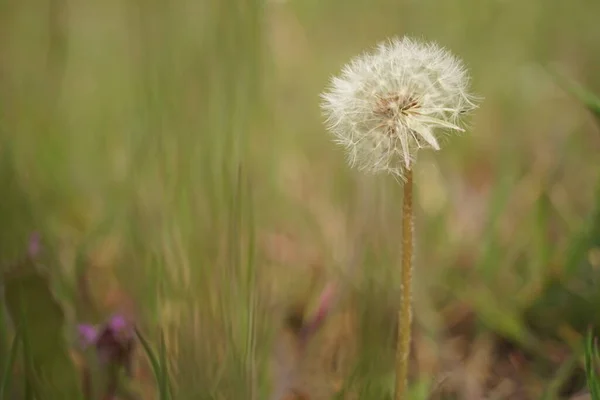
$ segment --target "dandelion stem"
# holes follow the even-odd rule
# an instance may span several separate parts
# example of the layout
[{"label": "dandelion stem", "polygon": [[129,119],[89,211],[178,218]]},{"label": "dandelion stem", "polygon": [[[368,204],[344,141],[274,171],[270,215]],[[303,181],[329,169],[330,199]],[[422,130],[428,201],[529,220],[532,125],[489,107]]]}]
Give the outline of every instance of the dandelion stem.
[{"label": "dandelion stem", "polygon": [[401,291],[400,306],[398,312],[398,318],[399,324],[397,342],[396,367],[396,387],[395,400],[401,400],[406,399],[408,369],[411,338],[412,307],[411,305],[412,295],[411,291],[412,279],[413,243],[413,210],[412,206],[413,188],[413,175],[411,169],[407,169],[403,189],[402,236],[402,258]]}]

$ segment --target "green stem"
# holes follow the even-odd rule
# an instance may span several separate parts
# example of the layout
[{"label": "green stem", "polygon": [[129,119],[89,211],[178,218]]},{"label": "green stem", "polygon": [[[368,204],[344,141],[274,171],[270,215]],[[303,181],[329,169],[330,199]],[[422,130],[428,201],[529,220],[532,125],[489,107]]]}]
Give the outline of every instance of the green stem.
[{"label": "green stem", "polygon": [[399,325],[398,329],[396,361],[396,387],[395,400],[403,400],[406,398],[411,336],[412,308],[411,302],[412,298],[412,292],[413,230],[413,209],[412,205],[413,195],[413,177],[412,170],[408,170],[406,174],[406,181],[403,188],[402,238],[402,262],[401,285],[401,293],[400,306],[398,312],[398,317]]}]

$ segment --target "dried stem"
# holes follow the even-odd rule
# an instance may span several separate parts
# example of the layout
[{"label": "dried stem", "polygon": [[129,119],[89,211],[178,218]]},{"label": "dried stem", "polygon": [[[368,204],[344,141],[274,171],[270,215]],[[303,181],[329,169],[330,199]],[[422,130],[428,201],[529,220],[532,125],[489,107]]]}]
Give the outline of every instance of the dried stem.
[{"label": "dried stem", "polygon": [[402,225],[403,229],[402,236],[402,259],[401,292],[400,306],[398,312],[398,318],[399,324],[397,342],[396,367],[396,387],[395,400],[402,400],[406,398],[411,336],[412,308],[411,302],[412,298],[412,272],[413,250],[413,210],[412,206],[413,186],[413,177],[412,170],[406,170],[406,180],[403,187],[403,202]]}]

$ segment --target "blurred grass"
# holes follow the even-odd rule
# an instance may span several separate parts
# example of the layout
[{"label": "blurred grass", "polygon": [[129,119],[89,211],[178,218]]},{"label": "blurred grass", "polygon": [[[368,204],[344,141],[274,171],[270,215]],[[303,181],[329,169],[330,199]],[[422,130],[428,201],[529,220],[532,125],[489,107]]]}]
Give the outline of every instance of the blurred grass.
[{"label": "blurred grass", "polygon": [[[48,278],[33,259],[27,258],[4,273],[6,307],[11,318],[19,333],[23,354],[22,360],[25,365],[25,392],[31,391],[33,398],[40,398],[41,393],[46,398],[59,398],[63,396],[76,400],[82,397],[81,388],[76,370],[63,337],[65,333],[65,313],[51,291]],[[7,364],[7,368],[11,368],[12,364]]]},{"label": "blurred grass", "polygon": [[[415,391],[431,387],[413,398],[437,396],[449,385],[457,398],[476,398],[477,390],[500,390],[505,379],[516,383],[512,398],[536,398],[577,344],[590,323],[600,326],[597,313],[600,240],[597,220],[600,134],[590,115],[545,72],[544,65],[553,64],[594,93],[600,93],[597,17],[600,5],[580,0],[485,1],[465,0],[408,2],[348,0],[267,2],[232,0],[112,0],[81,3],[70,0],[25,0],[0,2],[0,250],[2,266],[17,258],[30,232],[38,229],[48,239],[53,281],[73,319],[97,319],[118,309],[134,315],[151,342],[160,343],[157,326],[163,329],[175,398],[266,398],[269,352],[286,301],[302,292],[315,268],[321,280],[341,278],[349,289],[341,313],[354,313],[357,321],[348,328],[359,358],[344,369],[357,370],[346,385],[361,398],[384,398],[391,385],[389,350],[394,338],[393,302],[397,292],[400,190],[383,178],[360,178],[349,171],[322,127],[317,93],[348,58],[386,36],[408,34],[436,40],[465,59],[472,69],[474,89],[485,98],[468,135],[450,142],[441,153],[420,159],[415,354]],[[507,372],[508,359],[524,352],[529,373]],[[555,393],[569,393],[569,382],[582,374],[576,370]],[[9,334],[0,341],[0,360],[9,352]],[[143,364],[138,378],[152,387],[148,367]],[[494,350],[460,343],[484,343],[493,336]],[[350,343],[339,351],[353,353]]]},{"label": "blurred grass", "polygon": [[591,330],[586,337],[585,350],[585,368],[588,385],[591,395],[591,400],[597,400],[600,396],[600,375],[598,371],[598,362],[600,362],[600,351]]}]

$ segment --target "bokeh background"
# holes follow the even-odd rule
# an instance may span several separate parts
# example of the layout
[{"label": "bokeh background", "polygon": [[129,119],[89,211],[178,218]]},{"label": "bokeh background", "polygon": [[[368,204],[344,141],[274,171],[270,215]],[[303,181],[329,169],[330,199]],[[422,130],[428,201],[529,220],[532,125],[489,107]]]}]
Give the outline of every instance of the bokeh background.
[{"label": "bokeh background", "polygon": [[[152,341],[164,332],[175,399],[216,398],[220,399],[267,398],[273,353],[286,307],[295,302],[314,304],[320,288],[330,282],[340,283],[342,298],[317,340],[314,364],[328,373],[306,367],[306,379],[346,389],[345,398],[382,399],[392,390],[395,307],[399,294],[401,186],[390,176],[365,176],[346,167],[343,152],[332,143],[322,123],[319,94],[349,58],[392,35],[408,35],[437,42],[461,57],[472,71],[472,91],[485,99],[470,121],[468,132],[447,142],[441,152],[421,154],[416,170],[417,240],[412,398],[503,399],[569,398],[584,388],[580,341],[589,326],[600,327],[600,130],[594,116],[563,88],[549,71],[555,71],[600,94],[600,3],[582,0],[405,0],[260,0],[102,0],[5,0],[0,3],[0,252],[4,266],[21,256],[31,232],[41,232],[54,292],[65,307],[70,325],[78,321],[100,322],[115,311],[133,318]],[[145,399],[154,396],[153,379],[141,354],[136,378]],[[0,361],[7,354],[10,325],[6,322],[0,345]]]}]

